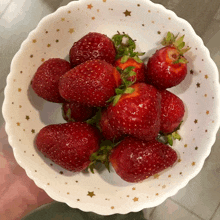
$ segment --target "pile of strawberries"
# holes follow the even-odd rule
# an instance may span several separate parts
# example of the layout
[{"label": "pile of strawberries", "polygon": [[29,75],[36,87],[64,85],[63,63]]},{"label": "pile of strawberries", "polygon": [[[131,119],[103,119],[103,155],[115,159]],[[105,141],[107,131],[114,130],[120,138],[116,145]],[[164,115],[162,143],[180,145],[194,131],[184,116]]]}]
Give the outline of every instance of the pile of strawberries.
[{"label": "pile of strawberries", "polygon": [[170,31],[162,41],[163,47],[150,57],[146,65],[140,58],[144,53],[135,52],[136,46],[135,41],[125,33],[113,35],[112,39],[100,33],[89,33],[73,44],[69,52],[69,62],[59,58],[52,58],[44,62],[37,70],[32,81],[32,87],[37,95],[48,101],[62,104],[63,118],[68,122],[61,124],[52,124],[41,129],[36,138],[37,149],[57,164],[70,171],[79,172],[89,167],[93,171],[97,162],[104,163],[108,170],[110,162],[117,173],[123,180],[130,182],[139,182],[173,165],[177,159],[177,154],[171,147],[174,139],[181,139],[177,132],[184,116],[184,105],[181,99],[166,89],[177,85],[184,80],[187,73],[187,61],[183,54],[190,49],[184,45],[183,37],[174,36]]}]

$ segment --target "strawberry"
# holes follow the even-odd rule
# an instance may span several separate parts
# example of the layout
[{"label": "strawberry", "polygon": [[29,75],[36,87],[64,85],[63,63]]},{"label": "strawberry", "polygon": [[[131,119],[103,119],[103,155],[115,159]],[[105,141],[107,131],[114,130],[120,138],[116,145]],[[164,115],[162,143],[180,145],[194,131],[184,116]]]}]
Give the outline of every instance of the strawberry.
[{"label": "strawberry", "polygon": [[162,43],[164,47],[156,51],[148,60],[146,73],[145,71],[146,82],[153,85],[158,89],[163,90],[177,85],[184,80],[187,74],[187,61],[183,54],[191,48],[188,47],[184,49],[185,43],[183,41],[184,35],[178,39],[172,33],[168,32],[167,36]]},{"label": "strawberry", "polygon": [[131,137],[127,137],[117,145],[113,149],[109,157],[109,161],[110,161],[117,174],[124,180],[128,182],[139,182],[145,180],[145,179],[162,171],[169,167],[173,166],[177,159],[177,153],[169,146],[159,142],[155,140],[147,141],[140,140],[136,138]]},{"label": "strawberry", "polygon": [[36,141],[36,145],[39,151],[40,151],[47,157],[62,167],[70,171],[79,172],[87,168],[90,163],[90,155],[99,149],[100,140],[99,131],[95,128],[88,124],[84,122],[68,122],[70,123],[59,124],[55,124],[49,125],[41,129],[37,136]]},{"label": "strawberry", "polygon": [[160,129],[160,108],[161,94],[154,86],[143,83],[136,83],[126,89],[123,94],[116,95],[117,102],[113,101],[107,108],[107,113],[109,121],[110,126],[115,130],[126,135],[130,135],[147,141],[153,139],[157,136]]},{"label": "strawberry", "polygon": [[65,99],[70,102],[75,101],[87,105],[97,107],[99,106],[102,107],[107,105],[107,101],[110,97],[115,95],[115,89],[121,84],[121,80],[119,72],[110,64],[105,61],[101,60],[90,60],[79,65],[72,69],[62,76],[60,80],[59,89],[61,96]]},{"label": "strawberry", "polygon": [[60,77],[70,70],[70,63],[65,60],[58,58],[52,58],[42,63],[39,67],[35,73],[34,77],[33,77],[31,85],[36,94],[46,100],[51,102],[60,103],[64,102],[65,100],[60,96],[58,86]]},{"label": "strawberry", "polygon": [[66,122],[75,121],[84,121],[94,116],[96,112],[96,108],[81,104],[77,102],[66,102],[62,104],[62,111],[64,120],[68,121]]},{"label": "strawberry", "polygon": [[179,126],[184,116],[185,110],[183,101],[177,96],[174,94],[166,90],[165,90],[161,92],[161,122],[160,131],[164,134],[166,134],[174,132]]},{"label": "strawberry", "polygon": [[112,64],[115,60],[116,52],[114,45],[110,38],[103,34],[94,32],[91,32],[86,35],[76,42],[74,43],[69,52],[69,57],[72,67],[74,67],[88,60],[95,59],[105,60],[107,62]]},{"label": "strawberry", "polygon": [[118,141],[123,137],[123,136],[122,132],[121,132],[117,130],[112,127],[111,127],[107,113],[107,109],[103,110],[101,114],[101,118],[99,123],[102,133],[102,134],[105,138],[105,139],[117,142]]},{"label": "strawberry", "polygon": [[[124,70],[122,74],[122,78],[124,75],[126,78],[126,80],[131,81],[136,83],[141,82],[145,82],[145,66],[143,62],[141,61],[137,62],[136,60],[132,58],[128,58],[127,60],[122,58],[119,58],[114,64],[116,68],[121,68],[119,69]],[[127,77],[128,74],[130,74],[131,75]]]}]

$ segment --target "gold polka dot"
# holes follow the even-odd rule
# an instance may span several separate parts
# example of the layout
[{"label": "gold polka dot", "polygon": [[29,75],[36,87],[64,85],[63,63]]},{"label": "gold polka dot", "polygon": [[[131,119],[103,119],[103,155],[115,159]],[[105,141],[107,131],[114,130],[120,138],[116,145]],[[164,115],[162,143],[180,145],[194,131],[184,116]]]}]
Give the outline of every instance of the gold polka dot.
[{"label": "gold polka dot", "polygon": [[68,13],[70,14],[71,12],[69,9]]},{"label": "gold polka dot", "polygon": [[209,113],[208,109],[206,112],[207,116]]},{"label": "gold polka dot", "polygon": [[33,39],[32,42],[35,43],[38,41],[35,39]]},{"label": "gold polka dot", "polygon": [[47,44],[47,47],[51,47],[51,44]]},{"label": "gold polka dot", "polygon": [[103,0],[103,2],[106,2],[106,0]]},{"label": "gold polka dot", "polygon": [[67,192],[68,195],[71,193]]},{"label": "gold polka dot", "polygon": [[178,158],[178,162],[181,162],[183,160],[179,159]]},{"label": "gold polka dot", "polygon": [[136,198],[135,196],[133,199],[134,202],[137,202],[138,200],[137,196]]},{"label": "gold polka dot", "polygon": [[152,10],[148,10],[149,14],[151,11]]},{"label": "gold polka dot", "polygon": [[20,126],[20,122],[15,123],[18,125],[16,126]]},{"label": "gold polka dot", "polygon": [[87,5],[88,10],[89,9],[93,9],[91,8],[93,7],[92,4],[91,4]]},{"label": "gold polka dot", "polygon": [[208,75],[205,75],[205,79],[208,79]]},{"label": "gold polka dot", "polygon": [[114,209],[114,206],[111,206],[111,209]]},{"label": "gold polka dot", "polygon": [[61,30],[59,29],[55,30],[58,32]]},{"label": "gold polka dot", "polygon": [[166,185],[163,185],[162,187],[163,189],[166,188]]},{"label": "gold polka dot", "polygon": [[192,162],[192,166],[196,165],[195,164],[195,162]]},{"label": "gold polka dot", "polygon": [[172,175],[168,175],[169,179],[171,176]]},{"label": "gold polka dot", "polygon": [[158,193],[154,194],[157,196],[160,194]]},{"label": "gold polka dot", "polygon": [[171,20],[171,17],[167,18],[170,20]]},{"label": "gold polka dot", "polygon": [[47,183],[47,185],[50,185],[50,183]]},{"label": "gold polka dot", "polygon": [[95,17],[92,17],[92,20],[95,20]]},{"label": "gold polka dot", "polygon": [[41,62],[44,62],[46,60],[43,58],[42,57]]},{"label": "gold polka dot", "polygon": [[184,146],[186,149],[187,145],[187,144],[185,144]]},{"label": "gold polka dot", "polygon": [[74,32],[74,28],[70,28],[68,32],[72,34]]},{"label": "gold polka dot", "polygon": [[65,21],[65,18],[61,18],[61,21]]},{"label": "gold polka dot", "polygon": [[134,188],[133,186],[132,190],[136,190],[135,186]]},{"label": "gold polka dot", "polygon": [[154,176],[153,174],[154,179],[158,179],[160,175],[159,174],[155,174]]}]

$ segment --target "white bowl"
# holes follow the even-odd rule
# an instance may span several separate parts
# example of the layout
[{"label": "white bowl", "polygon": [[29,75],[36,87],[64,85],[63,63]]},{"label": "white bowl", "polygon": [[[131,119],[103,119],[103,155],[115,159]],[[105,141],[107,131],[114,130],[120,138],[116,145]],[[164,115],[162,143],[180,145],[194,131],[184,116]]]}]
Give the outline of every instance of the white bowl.
[{"label": "white bowl", "polygon": [[[9,138],[9,142],[13,148],[15,157],[20,166],[24,168],[28,176],[35,181],[36,185],[45,190],[52,199],[66,203],[71,207],[104,215],[119,213],[124,214],[130,212],[134,212],[161,204],[165,199],[175,194],[199,173],[206,158],[209,154],[216,138],[216,134],[220,124],[220,107],[219,103],[220,97],[218,70],[211,58],[208,50],[204,45],[201,38],[197,36],[190,24],[162,6],[146,0],[133,1],[129,0],[98,0],[89,2],[85,0],[81,0],[77,2],[71,2],[67,6],[59,8],[56,12],[45,17],[22,44],[20,49],[15,56],[11,64],[11,71],[7,78],[7,85],[5,89],[5,98],[3,106],[3,113],[6,123],[6,128]],[[84,172],[76,174],[65,170],[39,154],[34,145],[34,140],[36,135],[44,125],[64,122],[61,115],[61,104],[50,103],[38,97],[30,87],[31,80],[38,66],[44,61],[52,57],[67,58],[69,50],[73,43],[92,30],[111,37],[118,31],[127,33],[136,40],[139,51],[146,52],[145,59],[153,54],[157,48],[161,47],[160,42],[167,32],[185,34],[186,45],[190,45],[191,49],[186,56],[189,61],[187,78],[175,88],[169,89],[183,100],[186,107],[186,114],[180,132],[183,140],[174,142],[174,149],[178,152],[179,160],[173,167],[164,171],[157,175],[137,184],[130,184],[120,179],[113,171],[109,174],[102,166],[93,174]]]}]

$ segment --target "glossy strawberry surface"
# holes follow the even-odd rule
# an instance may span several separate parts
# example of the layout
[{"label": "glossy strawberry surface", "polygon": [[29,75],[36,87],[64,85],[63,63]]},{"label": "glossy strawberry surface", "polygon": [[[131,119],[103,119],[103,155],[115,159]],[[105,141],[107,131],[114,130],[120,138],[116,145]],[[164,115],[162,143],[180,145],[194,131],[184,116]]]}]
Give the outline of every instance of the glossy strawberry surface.
[{"label": "glossy strawberry surface", "polygon": [[99,131],[95,128],[83,122],[72,122],[68,123],[60,124],[55,124],[49,125],[41,129],[37,136],[36,141],[36,145],[39,151],[40,151],[47,157],[62,167],[70,171],[79,172],[87,168],[90,163],[90,155],[99,149],[100,138]]},{"label": "glossy strawberry surface", "polygon": [[127,137],[119,143],[115,148],[114,147],[110,156],[110,161],[117,174],[124,180],[128,182],[138,182],[142,181],[151,176],[154,175],[171,166],[176,162],[177,158],[177,153],[169,146],[159,142],[155,140],[147,141],[140,140],[136,138],[131,137]]},{"label": "glossy strawberry surface", "polygon": [[109,63],[113,64],[114,60],[115,60],[116,52],[114,45],[110,38],[103,34],[94,32],[91,32],[84,36],[78,41],[74,43],[69,52],[70,64],[71,62],[72,67],[74,67],[88,60],[95,59],[99,59],[104,60]]},{"label": "glossy strawberry surface", "polygon": [[101,60],[90,60],[77,66],[66,73],[60,80],[59,91],[62,97],[69,102],[74,101],[87,105],[92,106],[98,106],[102,107],[107,105],[107,102],[110,97],[115,95],[115,89],[121,84],[121,80],[119,72],[110,64],[105,61]]},{"label": "glossy strawberry surface", "polygon": [[161,122],[160,131],[165,134],[171,133],[177,129],[181,122],[184,116],[185,110],[184,104],[182,100],[177,96],[174,94],[166,90],[165,90],[161,92],[161,98],[162,96],[161,103]]},{"label": "glossy strawberry surface", "polygon": [[176,48],[172,46],[166,46],[155,52],[149,59],[147,64],[147,68],[145,74],[146,78],[146,82],[152,85],[161,90],[167,89],[177,85],[182,82],[185,78],[187,74],[187,65],[188,64],[179,62],[177,64],[176,62],[180,54]]},{"label": "glossy strawberry surface", "polygon": [[70,63],[63,59],[57,58],[51,58],[40,65],[35,74],[33,78],[31,83],[32,87],[36,94],[46,100],[51,102],[60,103],[64,102],[64,99],[60,96],[58,87],[60,78],[64,74],[71,69],[70,64]]},{"label": "glossy strawberry surface", "polygon": [[123,94],[115,106],[111,105],[107,108],[107,113],[111,127],[116,130],[121,132],[126,135],[131,135],[144,140],[149,140],[154,139],[157,135],[160,129],[160,110],[161,94],[154,86],[143,83],[138,83],[131,86],[135,91],[130,94]]}]

